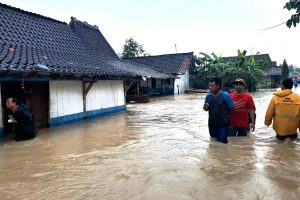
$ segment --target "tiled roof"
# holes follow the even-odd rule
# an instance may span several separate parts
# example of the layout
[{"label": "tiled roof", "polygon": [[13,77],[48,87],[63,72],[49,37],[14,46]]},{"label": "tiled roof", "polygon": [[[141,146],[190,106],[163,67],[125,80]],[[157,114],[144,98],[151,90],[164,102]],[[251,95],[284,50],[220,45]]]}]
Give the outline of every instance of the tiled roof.
[{"label": "tiled roof", "polygon": [[186,72],[190,67],[193,63],[193,51],[188,53],[169,54],[154,56],[148,56],[132,58],[131,58],[127,60],[141,64],[152,67],[154,69],[159,70],[165,73],[174,74],[181,74]]},{"label": "tiled roof", "polygon": [[[281,75],[281,68],[277,66],[276,67],[276,62],[271,60],[269,54],[255,54],[257,55],[253,55],[255,60],[258,61],[265,61],[267,64],[266,75]],[[229,60],[237,58],[236,56],[234,57],[221,57],[225,60]],[[247,59],[251,58],[249,57],[251,56],[246,56]]]},{"label": "tiled roof", "polygon": [[[88,49],[85,43],[71,28],[68,24],[46,17],[8,6],[0,3],[0,76],[7,73],[11,74],[20,73],[25,74],[35,72],[39,70],[36,66],[40,63],[50,69],[44,72],[50,75],[56,74],[81,75],[99,77],[125,77],[140,76],[139,74],[120,67],[116,67],[102,59],[105,57],[109,58],[116,57],[116,55],[108,43],[99,43],[105,46],[101,49],[109,49],[98,54],[94,53],[91,49]],[[91,35],[87,35],[89,38]]]},{"label": "tiled roof", "polygon": [[115,52],[105,38],[98,28],[97,26],[93,26],[85,22],[80,21],[73,17],[71,17],[71,21],[69,25],[70,25],[71,29],[80,37],[83,43],[89,50],[92,54],[97,56],[98,57],[108,59],[119,59],[118,55]]},{"label": "tiled roof", "polygon": [[164,78],[162,79],[173,77],[162,72],[151,68],[151,67],[140,64],[119,58],[100,31],[97,26],[93,26],[85,22],[80,21],[72,17],[71,19],[70,26],[74,32],[75,32],[92,54],[100,58],[107,63],[108,63],[118,69],[125,70],[131,73],[135,73],[140,76],[144,76],[156,78]]},{"label": "tiled roof", "polygon": [[[270,54],[255,54],[257,55],[253,55],[255,60],[258,61],[265,61],[267,62],[267,66],[272,66],[272,64],[273,66],[272,61],[269,55]],[[231,60],[237,58],[237,56],[233,56],[229,57],[221,57],[225,60]],[[251,56],[246,56],[247,59],[251,58],[249,57]]]},{"label": "tiled roof", "polygon": [[151,67],[143,65],[144,64],[135,63],[128,60],[120,59],[110,59],[112,60],[107,60],[107,62],[114,66],[114,67],[122,69],[126,69],[126,71],[128,71],[132,73],[136,73],[142,76],[165,79],[170,78],[175,78],[175,76],[161,72],[160,72],[157,70],[151,68]]}]

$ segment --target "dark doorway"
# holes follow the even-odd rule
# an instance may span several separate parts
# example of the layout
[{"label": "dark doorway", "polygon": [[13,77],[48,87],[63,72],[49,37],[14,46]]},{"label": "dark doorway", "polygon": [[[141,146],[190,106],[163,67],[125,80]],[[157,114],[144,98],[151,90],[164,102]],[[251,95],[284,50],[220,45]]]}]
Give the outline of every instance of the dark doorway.
[{"label": "dark doorway", "polygon": [[32,111],[37,123],[38,128],[43,128],[49,126],[48,122],[49,114],[49,82],[39,81],[34,82],[32,81],[1,81],[1,89],[2,105],[3,111],[4,129],[8,132],[10,128],[7,122],[7,116],[10,111],[7,110],[5,104],[6,98],[11,97],[15,97],[18,99],[18,103],[23,103]]},{"label": "dark doorway", "polygon": [[152,85],[151,83],[152,88],[156,88],[156,79],[154,78],[152,78]]}]

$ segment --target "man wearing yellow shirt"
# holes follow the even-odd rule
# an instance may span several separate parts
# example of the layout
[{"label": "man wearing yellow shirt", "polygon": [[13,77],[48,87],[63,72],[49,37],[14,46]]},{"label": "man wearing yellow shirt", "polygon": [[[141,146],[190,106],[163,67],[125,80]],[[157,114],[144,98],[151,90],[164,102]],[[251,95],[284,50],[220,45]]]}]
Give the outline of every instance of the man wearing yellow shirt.
[{"label": "man wearing yellow shirt", "polygon": [[273,122],[273,128],[276,133],[278,140],[284,140],[287,138],[297,138],[297,130],[300,124],[300,96],[290,90],[293,88],[293,80],[288,78],[282,81],[281,91],[276,92],[272,98],[267,110],[265,117],[265,125],[268,126]]}]

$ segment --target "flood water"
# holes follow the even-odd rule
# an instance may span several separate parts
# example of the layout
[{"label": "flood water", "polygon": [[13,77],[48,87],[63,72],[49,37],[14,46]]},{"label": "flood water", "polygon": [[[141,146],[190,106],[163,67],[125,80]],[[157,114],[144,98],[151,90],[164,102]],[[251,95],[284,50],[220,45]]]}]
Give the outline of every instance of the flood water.
[{"label": "flood water", "polygon": [[272,96],[272,91],[253,93],[257,109],[257,120],[256,129],[249,137],[237,138],[229,138],[229,144],[222,144],[210,139],[207,126],[208,113],[202,110],[205,94],[191,94],[162,97],[153,99],[147,104],[132,104],[127,106],[127,111],[90,120],[41,130],[37,138],[33,140],[24,142],[18,142],[8,139],[0,143],[0,199],[24,200],[63,199],[81,200],[86,199],[125,200],[160,200],[237,199],[300,199],[300,136],[294,141],[277,142],[273,129],[263,125],[266,108]]}]

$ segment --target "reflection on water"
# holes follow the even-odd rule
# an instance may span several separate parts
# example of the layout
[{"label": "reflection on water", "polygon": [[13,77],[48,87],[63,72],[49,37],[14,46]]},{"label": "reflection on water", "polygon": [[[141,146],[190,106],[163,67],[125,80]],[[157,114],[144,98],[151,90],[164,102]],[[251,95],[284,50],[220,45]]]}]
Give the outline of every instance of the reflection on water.
[{"label": "reflection on water", "polygon": [[207,125],[207,113],[202,110],[205,94],[193,94],[158,98],[152,99],[149,104],[136,104],[128,105],[127,111],[82,122],[41,130],[37,138],[33,140],[19,143],[9,140],[0,143],[0,199],[73,199],[130,199],[139,200],[143,199],[156,200],[173,199],[177,200],[204,199],[299,199],[300,191],[300,139],[293,141],[278,142],[272,129],[263,125],[265,110],[272,96],[272,92],[260,92],[253,95],[257,108],[257,129],[249,137],[241,138],[230,138],[227,145],[210,140]]}]

